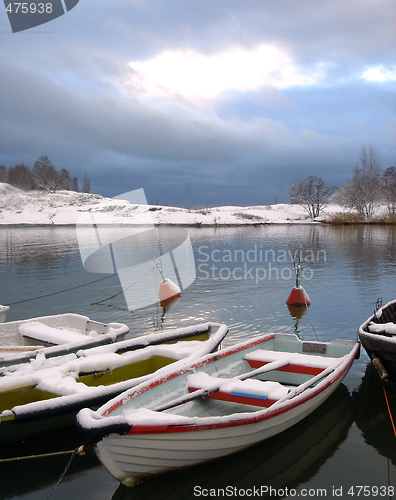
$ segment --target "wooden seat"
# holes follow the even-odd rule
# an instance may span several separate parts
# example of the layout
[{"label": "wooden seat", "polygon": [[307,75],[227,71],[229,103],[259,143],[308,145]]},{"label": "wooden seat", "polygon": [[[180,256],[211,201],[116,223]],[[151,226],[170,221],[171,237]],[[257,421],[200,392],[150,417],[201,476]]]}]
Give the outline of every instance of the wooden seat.
[{"label": "wooden seat", "polygon": [[210,376],[205,373],[188,375],[188,389],[190,393],[200,389],[207,389],[211,391],[207,397],[210,399],[225,401],[235,403],[264,407],[269,407],[281,398],[288,394],[288,389],[278,382],[262,381],[251,379],[243,380],[229,380]]},{"label": "wooden seat", "polygon": [[87,338],[86,336],[75,331],[51,327],[37,321],[21,323],[18,327],[18,332],[22,337],[49,344],[57,345],[66,344],[72,342],[78,342]]},{"label": "wooden seat", "polygon": [[[313,355],[293,353],[292,358],[292,362],[277,369],[279,371],[309,375],[313,375],[314,376],[320,373],[335,362],[337,358],[328,357],[317,355]],[[244,358],[248,363],[251,368],[259,368],[267,364],[280,359],[284,356],[290,357],[290,353],[284,353],[259,349],[245,355]]]}]

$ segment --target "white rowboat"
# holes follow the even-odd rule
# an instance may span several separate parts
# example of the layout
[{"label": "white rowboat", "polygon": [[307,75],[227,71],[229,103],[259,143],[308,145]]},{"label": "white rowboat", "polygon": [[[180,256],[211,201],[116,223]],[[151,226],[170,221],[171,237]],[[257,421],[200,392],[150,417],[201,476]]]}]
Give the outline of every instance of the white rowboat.
[{"label": "white rowboat", "polygon": [[9,322],[0,323],[0,366],[6,366],[26,362],[36,357],[39,352],[47,358],[58,356],[66,353],[75,352],[81,349],[112,343],[125,337],[129,330],[127,325],[114,322],[106,324],[92,320],[85,316],[72,313],[65,313]]},{"label": "white rowboat", "polygon": [[236,452],[287,429],[307,416],[332,394],[342,381],[359,352],[360,344],[354,341],[337,340],[330,343],[304,342],[294,335],[280,334],[268,334],[203,357],[180,370],[173,371],[144,383],[112,400],[94,412],[88,409],[81,410],[77,416],[77,426],[95,446],[98,457],[111,474],[124,484],[131,485],[158,474],[190,466]]}]

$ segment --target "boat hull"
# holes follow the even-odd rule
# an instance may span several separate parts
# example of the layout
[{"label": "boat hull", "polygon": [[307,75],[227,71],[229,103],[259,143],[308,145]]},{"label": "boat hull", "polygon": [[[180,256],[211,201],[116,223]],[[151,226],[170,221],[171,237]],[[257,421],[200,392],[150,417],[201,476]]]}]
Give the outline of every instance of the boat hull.
[{"label": "boat hull", "polygon": [[236,426],[221,429],[163,434],[122,436],[115,434],[110,435],[96,445],[95,450],[100,460],[113,476],[125,485],[130,486],[159,474],[191,466],[237,452],[280,433],[296,424],[309,415],[329,397],[337,389],[343,377],[316,397],[288,411],[263,421],[246,425]]},{"label": "boat hull", "polygon": [[358,330],[358,335],[362,345],[371,359],[378,357],[381,361],[388,372],[392,379],[396,379],[396,335],[387,335],[379,333],[374,333],[369,331],[369,325],[373,323],[379,326],[379,325],[392,322],[395,323],[396,311],[396,300],[394,300],[381,307],[360,326]]},{"label": "boat hull", "polygon": [[368,354],[371,359],[378,357],[384,365],[389,372],[396,373],[396,341],[392,342],[390,340],[377,335],[376,336],[367,334],[366,332],[362,332],[359,336],[362,345]]}]

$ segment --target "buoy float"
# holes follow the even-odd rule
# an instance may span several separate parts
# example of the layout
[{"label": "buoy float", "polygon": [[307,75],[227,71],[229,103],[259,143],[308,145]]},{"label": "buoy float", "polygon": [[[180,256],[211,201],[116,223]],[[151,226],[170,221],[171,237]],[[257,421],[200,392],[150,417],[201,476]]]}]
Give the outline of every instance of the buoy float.
[{"label": "buoy float", "polygon": [[163,279],[160,284],[159,291],[159,293],[158,293],[160,301],[164,301],[173,297],[179,296],[181,292],[181,289],[174,283],[169,279]]},{"label": "buoy float", "polygon": [[168,299],[175,298],[180,296],[181,291],[180,287],[170,280],[164,277],[161,260],[156,256],[153,260],[156,268],[160,274],[162,279],[159,288],[158,296],[159,296],[160,303],[167,301]]},{"label": "buoy float", "polygon": [[286,302],[287,305],[302,306],[308,306],[312,303],[307,293],[303,287],[299,286],[300,287],[293,287],[289,296]]},{"label": "buoy float", "polygon": [[303,306],[307,307],[312,303],[307,293],[304,288],[300,284],[300,271],[301,267],[299,261],[299,257],[295,256],[293,264],[294,265],[296,280],[296,286],[292,289],[290,294],[286,302],[287,305],[291,305],[300,307]]}]

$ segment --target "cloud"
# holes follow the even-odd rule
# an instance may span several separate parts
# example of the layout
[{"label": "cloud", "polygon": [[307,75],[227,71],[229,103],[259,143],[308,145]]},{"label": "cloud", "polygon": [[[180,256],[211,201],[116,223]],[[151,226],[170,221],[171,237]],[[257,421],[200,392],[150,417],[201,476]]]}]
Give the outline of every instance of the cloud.
[{"label": "cloud", "polygon": [[19,35],[0,47],[1,90],[0,94],[2,147],[0,161],[8,166],[24,161],[31,166],[39,155],[47,154],[59,169],[64,167],[81,180],[85,172],[90,177],[93,189],[108,196],[143,186],[151,201],[189,205],[195,204],[270,203],[275,197],[287,202],[288,185],[315,173],[331,184],[340,184],[348,178],[363,144],[372,144],[378,151],[385,168],[395,163],[394,79],[395,33],[392,15],[396,7],[392,0],[334,2],[303,0],[281,3],[271,0],[230,0],[226,2],[171,0],[140,1],[96,0],[94,9],[86,1],[51,25],[52,32]]},{"label": "cloud", "polygon": [[238,46],[208,55],[192,49],[184,50],[167,50],[148,60],[130,62],[131,73],[130,84],[151,98],[169,97],[175,94],[190,99],[211,99],[216,98],[227,92],[245,92],[254,91],[267,86],[271,87],[284,88],[299,85],[312,85],[320,79],[320,72],[316,71],[305,74],[294,64],[286,51],[274,45],[268,44],[261,44],[253,50]]},{"label": "cloud", "polygon": [[364,71],[362,75],[362,78],[370,82],[387,82],[396,80],[396,68],[392,69],[388,69],[382,66],[375,66],[377,67],[372,67]]}]

